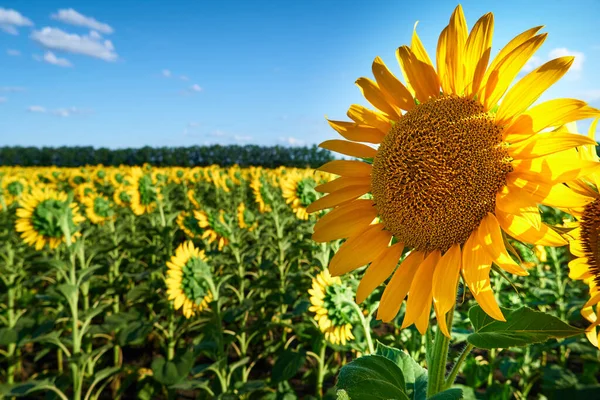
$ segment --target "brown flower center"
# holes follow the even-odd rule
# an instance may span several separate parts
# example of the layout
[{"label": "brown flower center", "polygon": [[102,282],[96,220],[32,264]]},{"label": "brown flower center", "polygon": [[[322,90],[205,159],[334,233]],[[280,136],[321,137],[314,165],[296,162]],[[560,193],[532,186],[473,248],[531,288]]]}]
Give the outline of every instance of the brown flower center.
[{"label": "brown flower center", "polygon": [[443,96],[418,105],[406,114],[394,125],[381,144],[373,163],[372,180],[372,192],[379,215],[385,226],[398,240],[406,245],[422,251],[440,250],[445,251],[455,244],[463,244],[488,212],[494,212],[496,194],[506,183],[506,176],[512,169],[509,156],[502,142],[502,127],[496,125],[493,116],[485,113],[483,107],[478,101],[452,96]]},{"label": "brown flower center", "polygon": [[599,269],[600,254],[600,199],[597,199],[586,206],[580,223],[581,237],[585,254],[588,259],[587,265],[588,264],[590,272],[594,275],[596,284],[600,284],[600,267]]}]

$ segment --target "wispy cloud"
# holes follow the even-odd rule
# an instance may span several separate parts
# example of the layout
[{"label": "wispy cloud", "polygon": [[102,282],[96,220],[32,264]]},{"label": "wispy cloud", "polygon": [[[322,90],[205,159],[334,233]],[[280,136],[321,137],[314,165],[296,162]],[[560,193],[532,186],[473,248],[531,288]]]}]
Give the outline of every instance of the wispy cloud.
[{"label": "wispy cloud", "polygon": [[163,76],[168,78],[172,76],[172,75],[171,71],[167,69],[163,69],[161,73],[162,73]]},{"label": "wispy cloud", "polygon": [[33,26],[33,22],[14,9],[6,9],[0,7],[0,30],[12,35],[18,35],[18,30],[17,28],[29,26]]},{"label": "wispy cloud", "polygon": [[27,109],[27,111],[34,113],[46,113],[46,111],[47,111],[45,107],[37,105],[32,105],[34,106],[29,106]]},{"label": "wispy cloud", "polygon": [[110,40],[103,40],[95,35],[84,35],[70,34],[57,28],[45,27],[43,29],[32,33],[31,38],[48,50],[55,50],[84,55],[108,61],[113,61],[117,60],[118,56],[112,43]]},{"label": "wispy cloud", "polygon": [[7,49],[6,53],[10,56],[20,56],[21,54],[22,53],[18,50],[12,49]]},{"label": "wispy cloud", "polygon": [[575,58],[571,67],[569,70],[571,78],[578,79],[583,68],[583,64],[586,58],[583,52],[568,49],[563,47],[564,48],[555,48],[551,50],[546,58],[535,56],[530,58],[522,69],[523,72],[528,73],[539,67],[546,62],[556,58],[568,56],[574,56]]},{"label": "wispy cloud", "polygon": [[72,67],[72,63],[68,60],[66,58],[62,58],[58,57],[53,53],[49,51],[45,53],[43,57],[38,55],[34,55],[33,57],[38,61],[43,61],[50,64],[62,67]]},{"label": "wispy cloud", "polygon": [[197,84],[193,84],[190,88],[192,91],[197,92],[201,92],[203,89]]},{"label": "wispy cloud", "polygon": [[579,97],[585,101],[590,102],[600,100],[600,89],[591,89],[585,91],[581,93]]},{"label": "wispy cloud", "polygon": [[182,81],[189,81],[189,77],[188,77],[185,75],[181,75],[180,78]]},{"label": "wispy cloud", "polygon": [[305,144],[305,141],[294,137],[281,137],[280,136],[279,141],[291,146],[301,146]]},{"label": "wispy cloud", "polygon": [[251,140],[252,140],[252,138],[251,136],[243,135],[234,135],[234,137],[235,141],[240,143],[247,142]]},{"label": "wispy cloud", "polygon": [[5,97],[0,97],[0,104],[3,103],[5,103],[8,99]]},{"label": "wispy cloud", "polygon": [[7,93],[11,93],[22,92],[26,90],[24,87],[14,86],[3,86],[5,87],[0,87],[0,93],[2,92]]},{"label": "wispy cloud", "polygon": [[52,19],[68,24],[76,26],[86,27],[96,31],[101,32],[105,34],[110,34],[114,32],[114,29],[108,24],[97,21],[95,18],[86,16],[82,14],[71,8],[67,9],[61,9],[56,13],[51,15]]}]

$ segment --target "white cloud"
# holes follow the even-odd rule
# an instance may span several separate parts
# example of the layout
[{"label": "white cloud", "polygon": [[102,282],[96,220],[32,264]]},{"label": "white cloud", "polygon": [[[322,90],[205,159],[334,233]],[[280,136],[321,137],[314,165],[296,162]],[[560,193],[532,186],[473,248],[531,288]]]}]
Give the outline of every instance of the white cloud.
[{"label": "white cloud", "polygon": [[18,35],[18,31],[17,27],[33,26],[33,22],[15,10],[2,8],[0,6],[0,30],[13,35]]},{"label": "white cloud", "polygon": [[597,101],[595,100],[600,100],[600,89],[592,89],[586,91],[582,93],[579,97],[585,101],[590,102]]},{"label": "white cloud", "polygon": [[188,77],[185,75],[181,75],[180,78],[182,81],[189,81],[189,77]]},{"label": "white cloud", "polygon": [[535,56],[532,56],[526,63],[523,67],[522,70],[527,73],[532,71],[543,64],[543,60],[539,57]]},{"label": "white cloud", "polygon": [[32,33],[31,38],[47,49],[51,50],[55,50],[84,55],[101,59],[107,61],[115,61],[118,57],[111,41],[107,40],[103,41],[90,35],[84,35],[70,34],[57,28],[45,27],[43,29]]},{"label": "white cloud", "polygon": [[0,87],[0,92],[8,92],[10,93],[21,92],[25,91],[25,88],[23,87],[11,86],[7,86],[3,87]]},{"label": "white cloud", "polygon": [[201,92],[203,89],[197,84],[195,84],[191,86],[190,89],[195,92]]},{"label": "white cloud", "polygon": [[162,72],[162,74],[163,76],[168,78],[172,76],[172,72],[171,71],[167,69],[163,69]]},{"label": "white cloud", "polygon": [[210,136],[217,137],[224,137],[228,136],[226,132],[220,130],[216,130],[212,132],[211,131]]},{"label": "white cloud", "polygon": [[18,50],[12,49],[7,49],[7,51],[6,51],[9,56],[20,56],[21,54],[22,53]]},{"label": "white cloud", "polygon": [[253,138],[250,136],[235,135],[234,138],[237,142],[246,142],[251,140]]},{"label": "white cloud", "polygon": [[44,54],[43,59],[47,63],[62,67],[72,67],[72,63],[68,60],[66,58],[62,58],[58,57],[53,53],[48,51]]},{"label": "white cloud", "polygon": [[90,28],[90,29],[101,32],[106,34],[110,34],[114,32],[113,28],[107,24],[100,22],[93,18],[83,15],[71,8],[69,9],[61,9],[56,13],[51,15],[51,18],[62,22],[66,24]]},{"label": "white cloud", "polygon": [[72,107],[68,108],[60,108],[52,111],[52,114],[62,117],[68,117],[74,114],[79,114],[83,113],[83,110],[81,110],[75,107]]},{"label": "white cloud", "polygon": [[571,67],[570,71],[580,72],[583,67],[583,63],[585,59],[585,55],[581,52],[577,51],[573,51],[566,48],[556,48],[551,50],[549,54],[549,59],[552,59],[560,57],[570,56],[574,56],[575,58]]},{"label": "white cloud", "polygon": [[7,99],[6,97],[0,97],[0,103],[4,103],[8,100]]},{"label": "white cloud", "polygon": [[292,137],[280,137],[279,140],[284,143],[293,146],[301,146],[305,144],[305,143],[303,140]]},{"label": "white cloud", "polygon": [[191,128],[198,127],[200,124],[197,122],[189,122],[187,126]]},{"label": "white cloud", "polygon": [[27,107],[27,111],[35,113],[44,113],[47,111],[45,107],[36,105],[32,106]]},{"label": "white cloud", "polygon": [[96,31],[92,30],[91,32],[90,30],[89,36],[94,39],[102,39],[102,36]]}]

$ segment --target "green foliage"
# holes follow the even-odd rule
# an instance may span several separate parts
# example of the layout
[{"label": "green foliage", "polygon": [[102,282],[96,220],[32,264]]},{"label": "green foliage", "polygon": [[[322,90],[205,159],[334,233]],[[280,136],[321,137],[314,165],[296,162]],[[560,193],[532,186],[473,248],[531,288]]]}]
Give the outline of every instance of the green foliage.
[{"label": "green foliage", "polygon": [[342,396],[349,396],[350,399],[404,399],[409,400],[406,390],[404,377],[402,371],[397,364],[383,356],[377,355],[367,355],[354,360],[342,368],[339,374],[337,384],[337,388],[343,390]]}]

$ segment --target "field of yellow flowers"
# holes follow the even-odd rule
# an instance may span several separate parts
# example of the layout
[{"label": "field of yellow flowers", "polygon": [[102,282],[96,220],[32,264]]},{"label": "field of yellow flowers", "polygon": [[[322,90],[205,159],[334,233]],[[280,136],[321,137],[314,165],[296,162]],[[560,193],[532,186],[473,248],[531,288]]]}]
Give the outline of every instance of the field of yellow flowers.
[{"label": "field of yellow flowers", "polygon": [[[340,241],[320,243],[311,240],[314,225],[325,213],[307,214],[306,207],[329,191],[331,175],[306,169],[220,168],[158,168],[146,165],[139,167],[32,168],[6,167],[0,168],[0,391],[0,397],[83,399],[133,398],[146,399],[238,398],[255,399],[335,398],[334,384],[341,367],[361,355],[398,347],[417,360],[425,360],[425,338],[413,327],[400,330],[404,306],[397,317],[385,325],[374,317],[383,291],[379,288],[357,305],[355,295],[361,271],[338,278],[325,270]],[[550,398],[561,398],[569,392],[599,394],[595,376],[600,369],[596,349],[581,335],[568,339],[506,349],[477,350],[466,361],[457,381],[466,398],[528,398],[541,393]],[[496,274],[491,283],[504,308],[526,304],[571,322],[575,326],[585,326],[578,310],[586,299],[586,286],[568,278],[564,268],[569,257],[565,249],[528,246],[513,242],[531,274],[512,283]],[[474,304],[471,294],[460,289],[462,306],[455,310],[451,354],[460,354],[470,332],[468,306]],[[411,362],[412,384],[416,391],[424,363]],[[558,224],[565,215],[546,207],[543,220]]]}]

